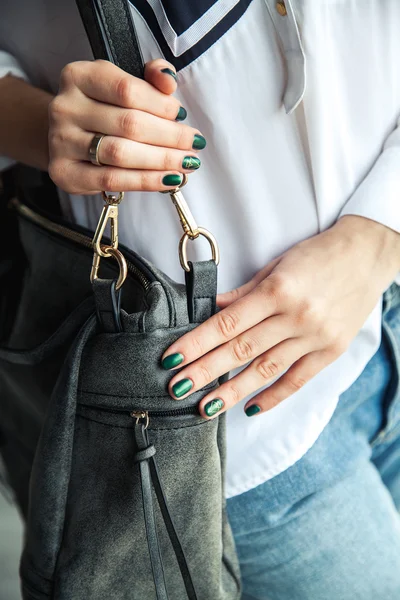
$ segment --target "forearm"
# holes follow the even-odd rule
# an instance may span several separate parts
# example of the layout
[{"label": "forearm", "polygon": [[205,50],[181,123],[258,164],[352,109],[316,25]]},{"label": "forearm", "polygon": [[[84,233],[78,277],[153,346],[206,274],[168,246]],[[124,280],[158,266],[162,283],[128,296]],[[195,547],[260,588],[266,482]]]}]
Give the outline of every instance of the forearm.
[{"label": "forearm", "polygon": [[18,161],[42,170],[47,170],[49,161],[48,144],[48,106],[53,97],[52,95],[27,83],[19,78],[9,75],[0,79],[0,155],[7,156]]}]

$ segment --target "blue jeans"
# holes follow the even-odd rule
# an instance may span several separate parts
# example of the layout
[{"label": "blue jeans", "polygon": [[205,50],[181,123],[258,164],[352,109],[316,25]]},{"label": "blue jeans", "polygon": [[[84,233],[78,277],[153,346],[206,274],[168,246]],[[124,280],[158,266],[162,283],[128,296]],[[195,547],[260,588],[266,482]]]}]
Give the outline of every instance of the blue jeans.
[{"label": "blue jeans", "polygon": [[394,285],[385,293],[382,344],[357,381],[342,396],[332,419],[315,444],[301,460],[283,473],[250,491],[228,500],[228,514],[235,539],[241,567],[243,586],[243,600],[400,600],[400,370],[400,287]]}]

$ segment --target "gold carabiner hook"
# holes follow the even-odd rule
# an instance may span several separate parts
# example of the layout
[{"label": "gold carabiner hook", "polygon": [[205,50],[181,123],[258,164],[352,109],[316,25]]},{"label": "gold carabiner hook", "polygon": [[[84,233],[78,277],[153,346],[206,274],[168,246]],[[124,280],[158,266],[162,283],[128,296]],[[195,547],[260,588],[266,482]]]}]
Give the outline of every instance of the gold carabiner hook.
[{"label": "gold carabiner hook", "polygon": [[206,229],[198,226],[190,209],[180,190],[188,182],[188,176],[184,173],[182,183],[174,189],[163,191],[160,193],[169,193],[171,198],[178,213],[179,217],[184,233],[179,243],[179,257],[182,268],[189,273],[190,269],[187,254],[187,246],[189,239],[193,240],[201,236],[205,237],[209,242],[212,254],[212,258],[218,266],[220,258],[218,245],[214,236]]},{"label": "gold carabiner hook", "polygon": [[198,227],[193,215],[180,189],[188,182],[188,177],[185,173],[181,184],[175,188],[170,190],[162,191],[159,193],[169,193],[173,203],[177,211],[183,230],[192,239],[199,237]]},{"label": "gold carabiner hook", "polygon": [[102,251],[101,243],[108,221],[110,221],[111,231],[111,247],[116,250],[118,247],[118,216],[119,204],[122,200],[124,196],[124,192],[120,192],[118,196],[112,195],[108,195],[103,191],[102,196],[106,203],[101,214],[92,242],[95,252],[100,256],[105,257],[109,256]]}]

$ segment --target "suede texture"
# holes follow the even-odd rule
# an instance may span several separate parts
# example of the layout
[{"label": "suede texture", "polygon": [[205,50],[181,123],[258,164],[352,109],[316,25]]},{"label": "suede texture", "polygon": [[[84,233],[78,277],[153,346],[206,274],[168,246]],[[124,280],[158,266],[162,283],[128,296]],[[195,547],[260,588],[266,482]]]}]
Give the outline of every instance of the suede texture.
[{"label": "suede texture", "polygon": [[[90,252],[24,222],[21,230],[27,261],[24,287],[8,346],[21,351],[0,352],[1,405],[6,439],[4,458],[21,508],[27,516],[26,536],[20,570],[24,600],[107,600],[112,599],[156,600],[146,537],[138,465],[134,461],[135,449],[133,409],[150,411],[149,439],[156,449],[155,458],[165,496],[192,575],[198,600],[238,600],[240,596],[239,568],[225,510],[224,478],[225,460],[225,414],[207,422],[196,411],[197,404],[208,391],[218,385],[218,381],[180,401],[173,400],[166,389],[172,374],[162,369],[160,359],[167,346],[197,325],[189,322],[185,286],[176,283],[138,256],[135,265],[151,276],[146,290],[131,276],[122,289],[121,333],[103,333],[94,308],[88,319]],[[181,576],[159,507],[155,500],[157,528],[170,600],[188,600]],[[215,302],[200,299],[195,313],[204,320],[215,308]],[[193,293],[212,299],[211,293],[199,272]],[[167,411],[193,407],[191,414],[151,415],[151,411]],[[105,260],[104,275],[115,277],[114,262]],[[214,273],[210,264],[210,280],[215,288]],[[30,488],[28,501],[28,477],[30,473]]]}]

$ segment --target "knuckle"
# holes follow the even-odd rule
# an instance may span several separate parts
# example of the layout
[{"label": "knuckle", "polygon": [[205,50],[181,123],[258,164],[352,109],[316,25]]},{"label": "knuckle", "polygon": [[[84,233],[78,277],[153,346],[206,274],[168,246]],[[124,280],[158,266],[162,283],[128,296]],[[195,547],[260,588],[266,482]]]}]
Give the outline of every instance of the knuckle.
[{"label": "knuckle", "polygon": [[133,139],[137,137],[138,129],[138,117],[137,113],[133,110],[127,110],[122,115],[120,124],[123,135],[128,138]]},{"label": "knuckle", "polygon": [[76,73],[79,68],[79,63],[72,62],[65,65],[61,71],[60,76],[60,83],[62,87],[67,87],[73,85],[74,79]]},{"label": "knuckle", "polygon": [[336,326],[332,323],[325,321],[318,329],[318,333],[319,337],[323,340],[326,345],[334,345],[339,342],[339,338]]},{"label": "knuckle", "polygon": [[105,146],[105,153],[106,157],[111,164],[120,165],[124,164],[125,154],[123,146],[117,139],[107,140],[106,136],[107,143]]},{"label": "knuckle", "polygon": [[350,341],[341,337],[337,336],[330,345],[333,357],[337,358],[346,352],[350,344]]},{"label": "knuckle", "polygon": [[115,87],[116,98],[118,103],[122,106],[133,106],[134,90],[134,79],[130,76],[123,76],[117,80]]},{"label": "knuckle", "polygon": [[227,390],[228,391],[228,395],[232,400],[234,404],[238,403],[242,398],[242,393],[241,395],[240,390],[235,383],[230,383]]},{"label": "knuckle", "polygon": [[256,370],[262,379],[268,381],[274,378],[280,374],[282,366],[280,362],[276,359],[267,357],[259,361],[256,365]]},{"label": "knuckle", "polygon": [[108,191],[118,191],[119,185],[118,176],[116,172],[112,169],[104,169],[100,176],[100,189]]},{"label": "knuckle", "polygon": [[140,172],[140,189],[144,191],[150,191],[154,189],[154,182],[153,178],[149,172],[145,170],[144,170]]},{"label": "knuckle", "polygon": [[290,302],[293,298],[294,294],[294,286],[292,281],[285,276],[281,274],[275,274],[269,278],[271,283],[272,283],[272,287],[269,288],[270,296],[274,297],[277,305]]},{"label": "knuckle", "polygon": [[[186,126],[176,124],[176,128],[175,147],[179,149],[186,149],[192,145],[190,144],[189,143],[189,136],[187,130],[188,129]],[[193,138],[193,135],[190,137]]]},{"label": "knuckle", "polygon": [[229,338],[233,335],[237,328],[239,321],[237,314],[233,312],[222,311],[216,315],[216,328],[219,334],[225,338]]},{"label": "knuckle", "polygon": [[289,280],[286,277],[280,276],[275,280],[274,292],[277,298],[283,300],[287,300],[291,298],[292,294],[292,286]]},{"label": "knuckle", "polygon": [[55,184],[62,187],[64,170],[62,161],[52,159],[49,163],[48,168],[48,172],[50,177]]},{"label": "knuckle", "polygon": [[161,112],[161,116],[166,119],[171,120],[175,120],[177,116],[179,109],[180,104],[175,98],[171,97],[169,97],[165,103]]},{"label": "knuckle", "polygon": [[65,144],[67,141],[66,137],[59,129],[55,130],[51,128],[50,127],[48,137],[48,141],[50,153],[54,152],[57,148],[62,148]]},{"label": "knuckle", "polygon": [[324,319],[323,312],[321,308],[313,299],[307,298],[301,302],[299,311],[297,316],[297,320],[299,325],[304,325],[311,326],[314,330],[315,328],[319,329],[323,324]]},{"label": "knuckle", "polygon": [[57,95],[49,104],[48,110],[48,114],[50,123],[58,122],[60,118],[64,118],[68,114],[67,103],[61,95]]},{"label": "knuckle", "polygon": [[268,396],[268,405],[269,409],[273,408],[279,405],[283,399],[283,398],[278,395],[275,393],[269,393]]},{"label": "knuckle", "polygon": [[199,369],[198,373],[199,379],[200,382],[204,385],[212,381],[213,379],[209,369],[206,365],[202,364],[197,368]]},{"label": "knuckle", "polygon": [[233,344],[233,348],[232,348],[234,356],[237,361],[241,363],[245,362],[251,359],[255,354],[257,345],[255,341],[248,339],[238,338]]},{"label": "knuckle", "polygon": [[194,356],[201,356],[205,353],[203,344],[199,336],[195,335],[196,336],[191,336],[191,340],[192,350]]},{"label": "knuckle", "polygon": [[173,169],[177,166],[176,164],[176,160],[175,153],[171,150],[166,150],[164,153],[162,164],[164,170],[169,170]]},{"label": "knuckle", "polygon": [[306,383],[306,379],[298,375],[293,375],[289,377],[288,377],[286,382],[287,386],[290,391],[295,392],[301,389]]}]

